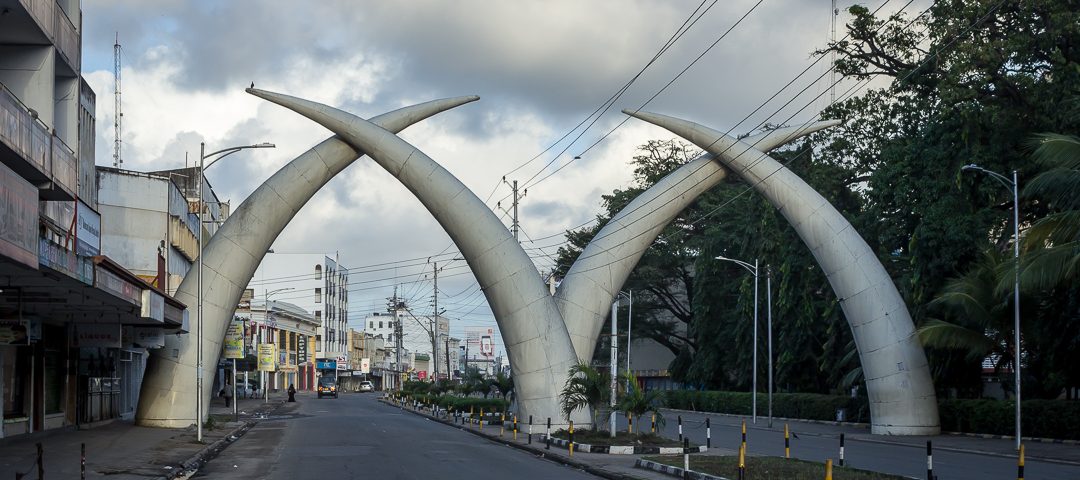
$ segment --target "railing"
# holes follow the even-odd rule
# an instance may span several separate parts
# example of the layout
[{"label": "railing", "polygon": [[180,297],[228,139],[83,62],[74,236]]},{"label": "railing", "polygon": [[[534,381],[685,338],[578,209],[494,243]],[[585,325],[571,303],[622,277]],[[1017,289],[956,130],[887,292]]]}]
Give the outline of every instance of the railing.
[{"label": "railing", "polygon": [[49,134],[47,128],[31,116],[28,109],[11,93],[4,87],[0,85],[0,140],[35,165],[41,173],[48,175],[51,171],[51,165],[49,151]]},{"label": "railing", "polygon": [[54,136],[52,139],[52,172],[54,181],[64,187],[70,192],[76,192],[78,183],[78,163],[73,151],[64,144],[59,138]]}]

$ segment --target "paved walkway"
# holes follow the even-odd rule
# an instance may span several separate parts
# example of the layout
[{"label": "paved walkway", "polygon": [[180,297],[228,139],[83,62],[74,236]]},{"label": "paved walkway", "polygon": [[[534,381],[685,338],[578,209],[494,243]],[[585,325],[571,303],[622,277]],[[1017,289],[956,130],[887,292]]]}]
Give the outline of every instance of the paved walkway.
[{"label": "paved walkway", "polygon": [[204,429],[203,444],[196,442],[195,428],[164,429],[135,426],[132,421],[117,420],[95,428],[83,429],[68,428],[0,439],[0,479],[14,478],[15,473],[28,473],[27,478],[37,479],[36,444],[42,443],[44,473],[49,480],[80,478],[80,444],[86,444],[86,478],[107,478],[113,480],[131,480],[163,477],[167,478],[183,470],[183,463],[197,455],[209,445],[221,439],[239,427],[281,404],[284,396],[271,394],[269,403],[264,403],[262,399],[241,399],[238,406],[241,413],[238,423],[231,420],[232,409],[225,409],[223,398],[215,398],[210,405],[210,414],[216,420],[214,429]]}]

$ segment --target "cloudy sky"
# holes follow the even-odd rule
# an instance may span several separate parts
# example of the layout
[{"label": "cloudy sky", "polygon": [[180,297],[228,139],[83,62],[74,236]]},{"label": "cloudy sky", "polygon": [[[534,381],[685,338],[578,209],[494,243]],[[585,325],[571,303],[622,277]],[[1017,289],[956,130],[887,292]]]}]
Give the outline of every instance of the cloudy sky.
[{"label": "cloudy sky", "polygon": [[[498,201],[507,206],[510,189],[500,180],[517,180],[529,191],[521,203],[522,240],[540,270],[549,269],[564,232],[595,217],[602,194],[629,184],[629,161],[637,146],[650,139],[669,139],[673,135],[635,120],[623,123],[622,108],[638,108],[683,117],[723,130],[745,133],[764,123],[792,123],[813,118],[825,104],[825,62],[819,63],[757,113],[752,112],[814,61],[811,52],[829,40],[829,0],[732,0],[717,2],[650,0],[449,1],[361,2],[95,0],[84,3],[84,74],[97,93],[97,164],[113,164],[113,45],[117,34],[122,48],[123,168],[138,170],[177,168],[198,157],[200,140],[211,150],[266,141],[278,147],[234,154],[206,173],[219,195],[237,205],[275,170],[328,136],[329,132],[291,112],[244,93],[248,85],[312,99],[367,117],[407,105],[444,97],[477,94],[481,100],[426,120],[400,135],[442,164],[495,209]],[[273,246],[282,262],[292,253],[334,252],[354,271],[349,316],[357,323],[370,312],[382,309],[396,282],[417,313],[431,313],[431,256],[440,261],[440,307],[447,309],[455,336],[466,326],[494,325],[494,319],[464,262],[450,262],[455,247],[425,209],[391,176],[368,159],[361,159],[331,182],[297,216]],[[574,129],[645,66],[690,17],[698,20],[637,79],[603,116],[588,129]],[[780,107],[805,87],[805,92],[786,108]],[[745,20],[721,38],[745,14]]]}]

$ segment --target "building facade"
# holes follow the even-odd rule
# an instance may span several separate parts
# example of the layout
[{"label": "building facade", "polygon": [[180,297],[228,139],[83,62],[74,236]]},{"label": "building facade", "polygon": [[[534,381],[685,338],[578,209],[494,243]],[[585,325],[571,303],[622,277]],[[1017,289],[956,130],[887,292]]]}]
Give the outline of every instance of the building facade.
[{"label": "building facade", "polygon": [[146,349],[164,345],[164,335],[185,332],[186,308],[103,253],[94,153],[96,95],[81,77],[81,13],[77,0],[26,0],[5,3],[0,41],[0,398],[4,399],[0,437],[111,420],[131,414],[136,403]]},{"label": "building facade", "polygon": [[[248,377],[237,385],[248,385],[254,380],[259,389],[268,388],[272,391],[285,390],[291,385],[298,390],[313,390],[315,375],[313,352],[314,337],[321,325],[311,313],[296,305],[282,301],[248,300],[244,298],[234,317],[243,322],[244,352],[256,352],[259,344],[274,344],[274,371],[267,374],[256,371],[254,353],[247,355],[252,358],[245,362],[238,362],[237,375]],[[228,378],[232,363],[224,360],[219,370],[226,373],[220,378]],[[223,388],[225,384],[218,380],[218,385]]]}]

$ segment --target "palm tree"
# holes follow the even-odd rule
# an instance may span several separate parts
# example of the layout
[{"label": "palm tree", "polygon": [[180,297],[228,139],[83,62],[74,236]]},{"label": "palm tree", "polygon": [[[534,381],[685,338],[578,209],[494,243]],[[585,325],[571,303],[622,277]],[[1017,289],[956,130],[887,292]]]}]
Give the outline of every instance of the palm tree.
[{"label": "palm tree", "polygon": [[504,400],[509,401],[509,397],[514,396],[514,384],[513,377],[504,374],[501,372],[497,374],[496,378],[491,381],[491,385],[497,389]]},{"label": "palm tree", "polygon": [[[618,408],[629,418],[640,420],[641,416],[651,411],[656,417],[659,424],[663,425],[664,422],[663,417],[657,406],[661,400],[661,393],[655,390],[645,391],[639,384],[636,377],[633,373],[628,371],[621,375],[623,381],[627,386],[625,391],[622,397],[619,401]],[[633,433],[632,426],[628,430]]]},{"label": "palm tree", "polygon": [[570,368],[567,380],[561,393],[562,409],[567,421],[573,412],[584,408],[588,409],[594,419],[599,417],[599,407],[607,402],[610,397],[610,376],[606,373],[599,371],[583,361]]},{"label": "palm tree", "polygon": [[1050,290],[1080,277],[1080,194],[1080,138],[1067,135],[1045,134],[1037,137],[1033,143],[1035,147],[1033,158],[1044,170],[1024,186],[1023,193],[1024,197],[1040,203],[1052,212],[1035,222],[1027,231],[1022,245],[1025,251],[1021,277],[1022,289],[1029,291]]}]

